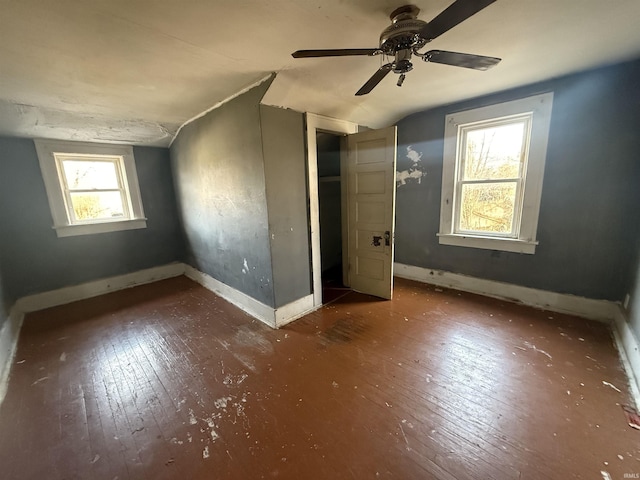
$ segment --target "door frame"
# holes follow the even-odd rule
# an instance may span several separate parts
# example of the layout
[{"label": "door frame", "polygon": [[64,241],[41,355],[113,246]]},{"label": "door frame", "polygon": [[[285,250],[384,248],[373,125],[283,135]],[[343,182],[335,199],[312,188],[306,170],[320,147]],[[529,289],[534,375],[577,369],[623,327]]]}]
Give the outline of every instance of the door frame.
[{"label": "door frame", "polygon": [[[306,112],[306,125],[308,173],[308,182],[310,221],[311,253],[312,265],[313,299],[314,308],[322,305],[322,276],[320,242],[319,199],[318,189],[317,150],[316,133],[320,131],[338,135],[346,135],[358,132],[358,124],[351,122]],[[340,184],[345,184],[343,177]],[[342,160],[341,162],[341,177],[342,173]],[[343,198],[343,203],[347,199]]]}]

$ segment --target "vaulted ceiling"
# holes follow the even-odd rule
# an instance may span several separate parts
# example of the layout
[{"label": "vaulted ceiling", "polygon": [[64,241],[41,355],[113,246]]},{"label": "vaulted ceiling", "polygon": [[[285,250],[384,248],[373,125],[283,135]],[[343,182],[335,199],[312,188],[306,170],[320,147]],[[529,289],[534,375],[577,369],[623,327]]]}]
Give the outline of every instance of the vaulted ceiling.
[{"label": "vaulted ceiling", "polygon": [[[504,59],[497,67],[485,72],[417,61],[400,89],[391,74],[370,94],[358,97],[353,95],[383,62],[382,56],[293,59],[290,54],[297,49],[334,48],[376,48],[380,32],[390,23],[389,13],[406,2],[399,0],[182,0],[0,0],[0,134],[6,135],[131,143],[143,145],[168,145],[181,124],[274,72],[278,73],[263,103],[336,117],[372,127],[389,125],[411,112],[594,67],[640,57],[640,0],[499,0],[430,43],[429,48],[496,56]],[[419,18],[428,21],[447,7],[452,0],[419,0],[414,2],[421,10]]]}]

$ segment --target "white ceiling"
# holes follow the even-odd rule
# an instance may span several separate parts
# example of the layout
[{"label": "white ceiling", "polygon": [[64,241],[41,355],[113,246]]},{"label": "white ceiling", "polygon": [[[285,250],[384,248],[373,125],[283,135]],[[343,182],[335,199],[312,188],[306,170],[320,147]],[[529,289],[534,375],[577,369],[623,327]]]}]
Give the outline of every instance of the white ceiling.
[{"label": "white ceiling", "polygon": [[[382,57],[355,57],[293,59],[290,54],[296,49],[377,47],[379,33],[390,23],[388,14],[405,1],[393,0],[0,0],[0,134],[20,136],[118,142],[167,146],[181,124],[273,72],[278,74],[263,103],[327,115],[374,127],[386,126],[412,112],[597,66],[640,57],[640,0],[500,0],[435,40],[427,47],[500,57],[504,60],[495,68],[483,72],[424,62],[417,59],[402,88],[395,87],[396,76],[389,75],[371,94],[357,98],[353,95],[381,64]],[[416,0],[421,19],[428,21],[448,6],[451,0]]]}]

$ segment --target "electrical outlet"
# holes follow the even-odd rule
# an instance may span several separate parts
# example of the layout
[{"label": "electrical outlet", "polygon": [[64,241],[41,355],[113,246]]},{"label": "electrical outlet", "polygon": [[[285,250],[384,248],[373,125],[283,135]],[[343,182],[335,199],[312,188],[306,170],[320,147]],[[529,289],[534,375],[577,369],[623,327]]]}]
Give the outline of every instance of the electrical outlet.
[{"label": "electrical outlet", "polygon": [[628,294],[626,294],[624,299],[623,306],[625,310],[628,310],[629,303],[630,299],[630,295]]}]

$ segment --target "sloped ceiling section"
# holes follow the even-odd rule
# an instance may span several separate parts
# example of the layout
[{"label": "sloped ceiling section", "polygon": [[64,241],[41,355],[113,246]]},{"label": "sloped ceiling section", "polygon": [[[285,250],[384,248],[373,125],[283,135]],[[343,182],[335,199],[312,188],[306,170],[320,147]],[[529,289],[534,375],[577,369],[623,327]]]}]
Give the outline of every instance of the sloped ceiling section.
[{"label": "sloped ceiling section", "polygon": [[[430,43],[429,48],[503,57],[497,68],[484,72],[416,61],[402,88],[396,87],[394,75],[390,75],[369,95],[355,98],[354,94],[385,59],[378,57],[352,57],[309,59],[291,59],[293,50],[320,48],[377,48],[379,34],[389,23],[389,13],[406,2],[402,0],[272,0],[268,2],[256,0],[134,0],[0,0],[0,134],[156,145],[168,145],[181,124],[273,72],[279,72],[263,103],[341,118],[374,127],[387,125],[406,115],[419,110],[560,75],[640,56],[640,2],[636,0],[500,0]],[[447,7],[452,0],[418,0],[419,18],[428,21]]]}]

